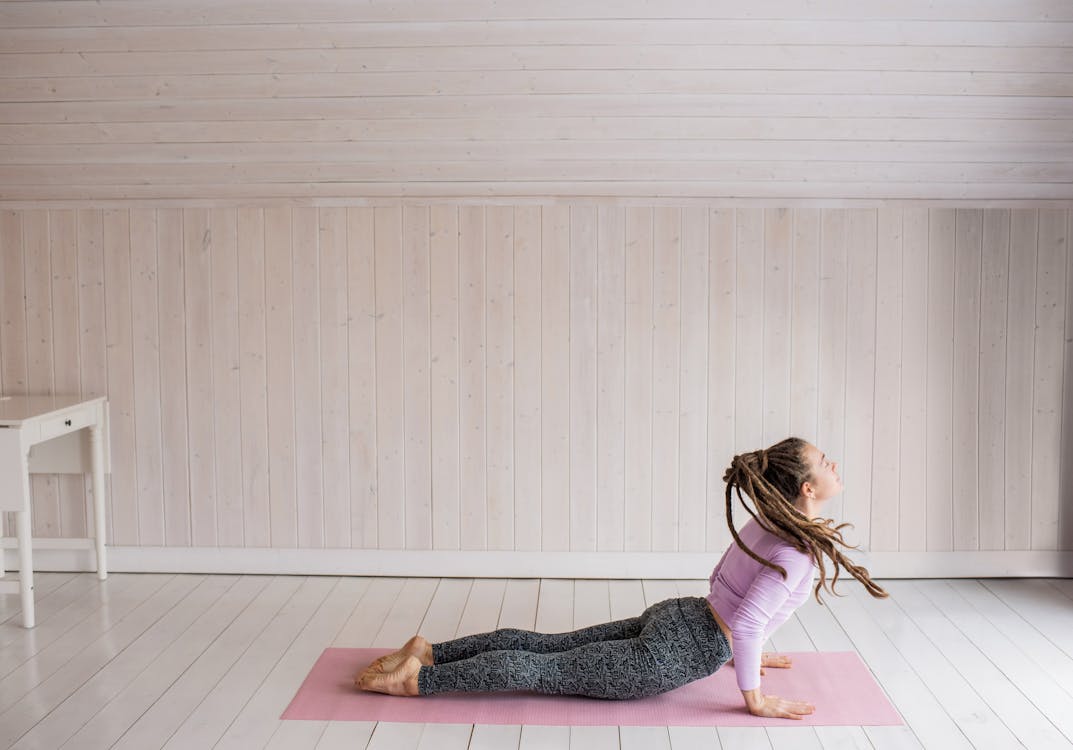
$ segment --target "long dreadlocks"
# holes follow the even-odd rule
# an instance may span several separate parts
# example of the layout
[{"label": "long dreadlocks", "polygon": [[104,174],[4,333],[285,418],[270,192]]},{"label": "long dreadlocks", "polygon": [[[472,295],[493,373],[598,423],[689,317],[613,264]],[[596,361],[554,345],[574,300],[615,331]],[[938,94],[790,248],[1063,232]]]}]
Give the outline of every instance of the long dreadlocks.
[{"label": "long dreadlocks", "polygon": [[[874,598],[885,598],[889,594],[871,579],[866,568],[853,564],[838,547],[857,548],[844,540],[841,530],[852,524],[844,523],[836,525],[833,519],[809,519],[792,504],[800,492],[802,484],[811,479],[811,469],[806,460],[806,442],[800,438],[790,437],[766,449],[735,456],[723,479],[726,484],[726,516],[728,525],[737,545],[754,560],[781,573],[784,579],[787,574],[784,568],[760,557],[743,543],[733,523],[733,491],[747,512],[764,528],[810,556],[818,567],[820,576],[814,590],[815,599],[820,603],[820,589],[824,587],[829,593],[837,595],[833,588],[844,568],[863,585]],[[827,582],[825,557],[833,563],[834,573],[831,583]],[[742,491],[753,501],[755,511],[743,500]]]}]

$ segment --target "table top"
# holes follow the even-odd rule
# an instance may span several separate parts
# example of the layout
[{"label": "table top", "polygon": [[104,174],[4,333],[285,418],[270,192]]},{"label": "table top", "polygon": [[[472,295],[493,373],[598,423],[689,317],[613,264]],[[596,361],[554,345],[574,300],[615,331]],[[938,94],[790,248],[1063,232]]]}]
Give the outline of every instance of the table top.
[{"label": "table top", "polygon": [[101,402],[105,400],[105,396],[84,396],[65,394],[38,396],[0,396],[0,427],[16,427],[29,420],[38,417],[61,411],[72,406]]}]

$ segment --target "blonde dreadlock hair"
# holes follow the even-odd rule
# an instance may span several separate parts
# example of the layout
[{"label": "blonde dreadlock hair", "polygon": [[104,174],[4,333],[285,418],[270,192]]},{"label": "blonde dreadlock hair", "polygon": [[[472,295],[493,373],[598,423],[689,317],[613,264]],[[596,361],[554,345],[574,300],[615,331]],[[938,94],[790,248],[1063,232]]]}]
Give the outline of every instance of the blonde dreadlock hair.
[{"label": "blonde dreadlock hair", "polygon": [[[838,547],[857,548],[844,540],[841,530],[851,524],[835,524],[833,519],[809,519],[792,504],[800,492],[802,484],[811,479],[811,469],[805,458],[806,441],[792,436],[766,449],[735,456],[723,479],[726,484],[726,516],[728,525],[738,547],[756,561],[779,572],[785,580],[787,574],[784,568],[757,555],[741,540],[733,521],[733,494],[735,490],[742,506],[763,528],[775,534],[803,553],[809,554],[819,569],[820,578],[814,589],[815,599],[820,603],[820,588],[837,595],[833,588],[843,567],[876,598],[885,598],[889,594],[871,579],[866,568],[853,564]],[[833,563],[834,570],[833,581],[827,583],[825,557]],[[753,502],[756,511],[749,507],[742,497],[743,489]]]}]

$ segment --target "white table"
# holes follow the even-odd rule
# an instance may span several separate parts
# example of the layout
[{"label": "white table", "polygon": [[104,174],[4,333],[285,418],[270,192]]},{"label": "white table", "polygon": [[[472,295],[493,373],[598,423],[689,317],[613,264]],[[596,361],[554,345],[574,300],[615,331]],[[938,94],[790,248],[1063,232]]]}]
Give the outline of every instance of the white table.
[{"label": "white table", "polygon": [[[21,595],[24,628],[34,628],[34,617],[30,473],[92,473],[96,557],[98,578],[106,580],[104,475],[108,468],[108,405],[105,397],[87,398],[77,396],[56,395],[52,396],[0,396],[0,511],[14,512],[16,517],[16,535],[19,557],[19,583],[0,581],[0,592],[18,591]],[[2,547],[0,549],[0,577],[4,576]],[[47,546],[47,540],[38,540],[38,546]]]}]

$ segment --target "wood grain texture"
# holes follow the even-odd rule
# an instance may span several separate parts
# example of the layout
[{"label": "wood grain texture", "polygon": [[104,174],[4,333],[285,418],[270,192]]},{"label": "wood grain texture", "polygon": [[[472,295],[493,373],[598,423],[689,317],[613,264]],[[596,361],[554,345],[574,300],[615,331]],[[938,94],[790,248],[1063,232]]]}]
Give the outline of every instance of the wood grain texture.
[{"label": "wood grain texture", "polygon": [[[510,201],[522,195],[549,201],[587,196],[612,206],[620,197],[770,199],[785,207],[806,200],[1070,201],[1073,74],[1068,8],[1060,2],[1007,3],[801,4],[769,0],[749,12],[731,2],[608,5],[592,0],[541,5],[470,0],[464,3],[360,4],[321,0],[298,9],[273,3],[252,13],[247,0],[185,4],[30,0],[3,3],[0,27],[0,207],[97,207],[102,200],[125,208],[202,200],[242,207],[273,200],[293,206],[366,197]],[[195,406],[190,429],[203,429]],[[191,478],[202,481],[196,460]]]},{"label": "wood grain texture", "polygon": [[[883,551],[1063,550],[1068,519],[1061,506],[1068,377],[1069,211],[1026,209],[822,209],[472,205],[443,203],[372,207],[154,208],[1,213],[0,375],[5,393],[57,390],[108,394],[112,407],[111,538],[128,545],[479,550],[721,552],[729,542],[722,475],[733,457],[796,433],[838,462],[846,487],[823,511],[855,525],[853,541]],[[90,532],[83,479],[44,477],[34,484],[39,533],[72,537]]]}]

